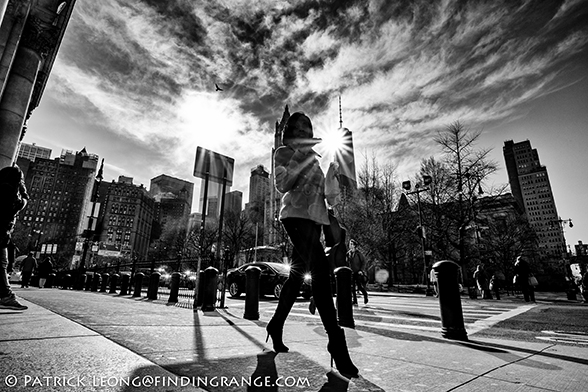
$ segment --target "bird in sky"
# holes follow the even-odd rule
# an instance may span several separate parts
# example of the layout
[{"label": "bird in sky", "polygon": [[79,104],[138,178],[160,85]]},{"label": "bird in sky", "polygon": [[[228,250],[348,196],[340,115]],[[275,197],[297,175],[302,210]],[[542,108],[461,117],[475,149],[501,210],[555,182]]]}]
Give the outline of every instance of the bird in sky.
[{"label": "bird in sky", "polygon": [[219,84],[215,84],[215,86],[216,90],[214,91],[223,91],[223,89],[222,89],[217,85]]}]

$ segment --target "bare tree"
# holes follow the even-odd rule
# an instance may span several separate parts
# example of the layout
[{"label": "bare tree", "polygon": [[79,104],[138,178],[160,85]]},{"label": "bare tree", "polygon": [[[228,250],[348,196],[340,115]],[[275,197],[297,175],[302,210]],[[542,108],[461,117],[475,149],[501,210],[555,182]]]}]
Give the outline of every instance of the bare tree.
[{"label": "bare tree", "polygon": [[457,259],[462,266],[470,261],[472,255],[467,252],[465,240],[467,229],[474,217],[474,203],[481,192],[485,180],[497,170],[497,164],[488,158],[492,149],[477,149],[476,144],[482,132],[468,130],[461,122],[457,121],[439,133],[435,140],[441,147],[444,158],[443,163],[447,170],[448,182],[453,185],[453,192],[447,192],[448,201],[452,201],[456,208],[446,210],[446,215],[453,223],[453,231],[447,233],[447,244],[453,248],[458,255]]}]

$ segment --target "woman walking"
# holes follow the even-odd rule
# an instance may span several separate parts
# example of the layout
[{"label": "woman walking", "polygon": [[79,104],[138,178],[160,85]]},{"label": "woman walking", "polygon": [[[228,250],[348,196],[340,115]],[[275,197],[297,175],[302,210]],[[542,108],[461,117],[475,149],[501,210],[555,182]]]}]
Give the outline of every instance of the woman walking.
[{"label": "woman walking", "polygon": [[312,291],[314,300],[329,339],[327,348],[340,373],[347,377],[358,377],[358,370],[352,362],[350,358],[343,329],[338,324],[330,286],[330,268],[320,238],[323,225],[330,225],[325,198],[325,178],[317,159],[318,154],[311,148],[321,140],[313,138],[312,121],[301,112],[293,114],[289,119],[283,134],[283,146],[275,151],[275,174],[276,188],[283,194],[280,219],[293,244],[293,251],[289,278],[284,284],[276,311],[266,328],[268,335],[272,340],[274,352],[288,352],[288,348],[283,342],[282,337],[284,324],[301,288],[305,272],[310,271],[312,278]]}]

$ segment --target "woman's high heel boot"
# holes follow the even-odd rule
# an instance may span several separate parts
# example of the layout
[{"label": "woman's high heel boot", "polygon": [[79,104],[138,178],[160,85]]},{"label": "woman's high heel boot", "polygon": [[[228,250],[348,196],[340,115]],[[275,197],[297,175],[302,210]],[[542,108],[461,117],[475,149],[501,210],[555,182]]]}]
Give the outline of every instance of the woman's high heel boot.
[{"label": "woman's high heel boot", "polygon": [[289,352],[289,347],[285,346],[282,340],[283,330],[283,325],[278,325],[273,318],[266,326],[266,330],[268,334],[266,338],[266,344],[270,336],[272,337],[273,348],[276,353],[285,352]]},{"label": "woman's high heel boot", "polygon": [[331,355],[331,367],[334,360],[339,373],[348,378],[356,378],[359,376],[359,372],[357,368],[353,363],[350,358],[343,329],[340,327],[328,333],[329,341],[327,349]]}]

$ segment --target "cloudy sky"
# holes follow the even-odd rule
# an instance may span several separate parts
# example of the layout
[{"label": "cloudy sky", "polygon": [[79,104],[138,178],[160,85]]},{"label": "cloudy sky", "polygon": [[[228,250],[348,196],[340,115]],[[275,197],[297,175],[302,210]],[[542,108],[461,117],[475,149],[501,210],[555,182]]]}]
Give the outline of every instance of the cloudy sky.
[{"label": "cloudy sky", "polygon": [[[78,0],[40,105],[34,112],[24,141],[52,148],[54,157],[63,149],[79,150],[83,147],[105,159],[105,181],[124,175],[134,177],[134,183],[148,185],[151,178],[163,173],[195,182],[197,193],[200,181],[192,176],[196,146],[201,146],[235,158],[233,189],[242,190],[247,201],[250,169],[259,164],[269,167],[274,128],[287,103],[292,111],[305,111],[313,119],[316,136],[324,136],[339,126],[338,96],[342,98],[343,125],[353,132],[357,162],[375,154],[381,162],[397,165],[401,179],[412,177],[422,159],[440,153],[433,139],[439,130],[458,120],[473,130],[482,130],[479,148],[493,148],[492,157],[501,168],[492,180],[496,185],[508,182],[501,149],[505,140],[530,140],[549,172],[560,217],[574,219],[574,229],[566,228],[567,243],[588,242],[587,182],[585,170],[588,166],[588,24],[588,5],[585,0],[538,1],[443,1],[195,0]],[[215,92],[215,82],[224,90]]]}]

